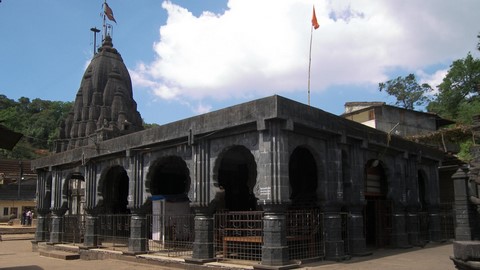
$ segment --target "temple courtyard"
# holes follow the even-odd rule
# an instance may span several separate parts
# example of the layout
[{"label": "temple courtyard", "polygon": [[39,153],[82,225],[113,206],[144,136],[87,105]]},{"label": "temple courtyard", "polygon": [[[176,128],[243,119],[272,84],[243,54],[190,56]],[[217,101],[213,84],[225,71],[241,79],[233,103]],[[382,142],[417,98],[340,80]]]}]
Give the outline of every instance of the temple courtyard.
[{"label": "temple courtyard", "polygon": [[[168,267],[156,264],[149,264],[133,261],[106,259],[108,260],[65,260],[41,256],[38,252],[33,252],[31,242],[33,239],[33,234],[4,235],[3,240],[0,244],[0,269],[4,270],[9,269],[19,270],[36,269],[68,269],[72,270],[79,269],[114,269],[118,270],[127,269],[193,269],[196,267],[192,265],[187,266],[182,264]],[[392,270],[411,269],[434,269],[441,270],[454,269],[454,265],[449,258],[453,254],[451,241],[444,243],[429,243],[423,248],[418,247],[407,249],[383,249],[375,250],[372,255],[364,257],[355,257],[349,260],[340,262],[332,262],[326,261],[303,265],[302,269],[388,269]],[[253,269],[252,266],[214,263],[209,264],[208,269]]]}]

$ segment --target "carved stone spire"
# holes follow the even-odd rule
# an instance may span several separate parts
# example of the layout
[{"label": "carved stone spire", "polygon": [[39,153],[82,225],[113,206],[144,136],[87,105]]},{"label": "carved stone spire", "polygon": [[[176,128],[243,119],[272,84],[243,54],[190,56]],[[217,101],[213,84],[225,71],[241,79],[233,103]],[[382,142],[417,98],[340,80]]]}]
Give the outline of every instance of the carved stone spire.
[{"label": "carved stone spire", "polygon": [[130,76],[121,56],[113,46],[111,37],[107,35],[102,45],[98,50],[84,74],[78,91],[72,111],[60,127],[60,140],[57,142],[56,151],[59,152],[91,144],[100,140],[105,140],[141,130],[143,129],[142,120],[140,114],[137,110],[137,105],[133,98],[133,94],[131,80]]}]

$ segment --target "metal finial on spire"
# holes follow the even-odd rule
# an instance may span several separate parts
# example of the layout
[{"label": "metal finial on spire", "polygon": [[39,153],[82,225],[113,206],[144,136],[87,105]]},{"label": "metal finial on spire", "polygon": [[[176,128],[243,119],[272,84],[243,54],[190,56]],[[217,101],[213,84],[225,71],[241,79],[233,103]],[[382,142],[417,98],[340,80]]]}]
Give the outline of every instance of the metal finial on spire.
[{"label": "metal finial on spire", "polygon": [[90,29],[94,34],[94,42],[93,51],[93,55],[97,54],[96,53],[96,34],[101,31],[95,27],[94,27]]}]

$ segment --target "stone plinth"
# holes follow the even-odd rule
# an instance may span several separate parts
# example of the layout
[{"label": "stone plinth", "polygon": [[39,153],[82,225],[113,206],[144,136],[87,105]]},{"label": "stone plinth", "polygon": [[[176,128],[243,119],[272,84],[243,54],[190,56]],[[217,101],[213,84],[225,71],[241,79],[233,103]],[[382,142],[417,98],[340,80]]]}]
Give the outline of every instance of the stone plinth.
[{"label": "stone plinth", "polygon": [[451,258],[458,269],[465,270],[476,269],[480,269],[480,241],[455,241],[453,244],[453,251],[454,255]]}]

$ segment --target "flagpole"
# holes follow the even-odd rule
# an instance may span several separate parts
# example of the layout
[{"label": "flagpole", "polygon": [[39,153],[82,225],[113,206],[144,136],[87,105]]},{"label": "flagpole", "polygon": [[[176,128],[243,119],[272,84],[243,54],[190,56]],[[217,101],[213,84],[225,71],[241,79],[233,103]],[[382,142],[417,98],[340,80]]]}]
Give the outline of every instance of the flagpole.
[{"label": "flagpole", "polygon": [[105,10],[106,0],[104,0],[103,9],[103,40],[105,40],[107,35],[106,19],[106,15]]},{"label": "flagpole", "polygon": [[311,27],[310,48],[309,51],[309,59],[308,76],[308,104],[310,107],[310,83],[311,65],[311,54],[312,48],[313,30],[313,24]]}]

